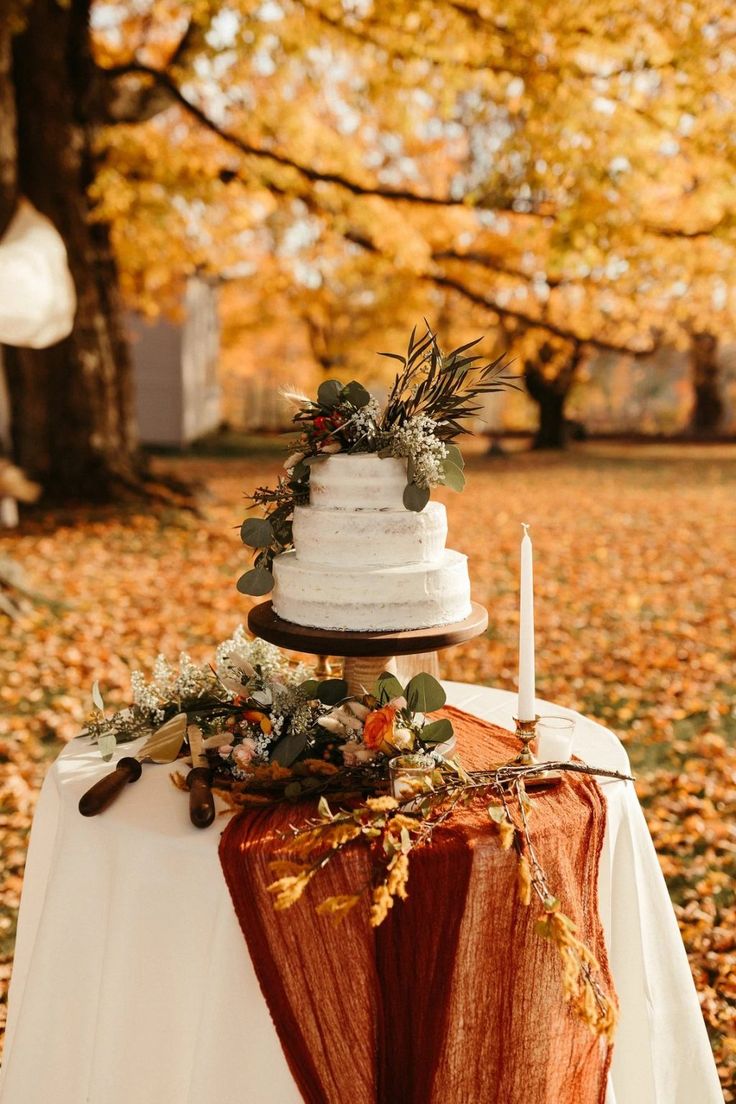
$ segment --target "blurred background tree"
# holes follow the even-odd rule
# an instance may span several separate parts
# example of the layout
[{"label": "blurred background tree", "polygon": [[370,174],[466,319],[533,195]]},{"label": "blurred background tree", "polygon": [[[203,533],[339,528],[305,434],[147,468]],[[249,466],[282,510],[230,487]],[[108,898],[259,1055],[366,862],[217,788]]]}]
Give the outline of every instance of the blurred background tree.
[{"label": "blurred background tree", "polygon": [[78,301],[76,324],[70,338],[48,349],[8,349],[4,359],[9,386],[15,459],[50,490],[78,497],[106,497],[137,481],[139,474],[133,425],[130,368],[121,322],[118,283],[107,225],[91,220],[88,190],[94,180],[96,160],[91,143],[103,104],[98,95],[88,27],[89,5],[82,3],[58,4],[53,0],[29,3],[11,0],[9,14],[3,19],[0,94],[5,120],[3,163],[5,167],[0,221],[6,224],[21,193],[54,223],[64,240]]},{"label": "blurred background tree", "polygon": [[[339,372],[347,362],[368,379],[377,372],[374,351],[394,345],[423,313],[452,340],[481,325],[518,356],[539,415],[538,446],[563,444],[567,398],[596,351],[638,357],[665,344],[692,348],[692,428],[703,434],[717,430],[722,408],[715,351],[734,331],[734,254],[733,13],[729,3],[654,3],[641,11],[619,2],[574,3],[383,0],[69,0],[16,0],[13,63],[0,69],[0,96],[17,107],[17,185],[56,223],[66,240],[81,305],[73,337],[48,353],[14,353],[9,370],[18,460],[60,493],[106,494],[139,478],[131,413],[130,368],[121,329],[119,294],[146,314],[177,310],[184,281],[194,272],[228,282],[226,333],[255,347],[267,316],[290,342],[284,376]],[[278,380],[279,345],[270,341],[268,372]]]}]

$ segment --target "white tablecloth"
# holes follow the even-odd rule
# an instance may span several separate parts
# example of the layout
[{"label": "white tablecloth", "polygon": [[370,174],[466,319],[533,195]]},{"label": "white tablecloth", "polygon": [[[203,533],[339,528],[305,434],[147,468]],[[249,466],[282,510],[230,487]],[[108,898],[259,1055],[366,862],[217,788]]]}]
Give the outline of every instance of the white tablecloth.
[{"label": "white tablecloth", "polygon": [[[217,856],[218,826],[202,832],[189,825],[187,800],[169,783],[169,768],[149,766],[108,812],[90,821],[78,815],[77,800],[94,780],[109,769],[85,738],[69,745],[49,772],[40,797],[32,832],[11,987],[1,1104],[298,1104],[300,1098],[285,1062],[228,895]],[[723,1099],[683,946],[657,860],[632,784],[605,783],[608,821],[599,879],[600,908],[622,1012],[606,1104],[722,1104]],[[539,701],[538,710],[576,716],[575,752],[592,764],[628,770],[626,752],[612,733],[579,715]],[[507,692],[448,683],[450,702],[510,728],[515,697]]]}]

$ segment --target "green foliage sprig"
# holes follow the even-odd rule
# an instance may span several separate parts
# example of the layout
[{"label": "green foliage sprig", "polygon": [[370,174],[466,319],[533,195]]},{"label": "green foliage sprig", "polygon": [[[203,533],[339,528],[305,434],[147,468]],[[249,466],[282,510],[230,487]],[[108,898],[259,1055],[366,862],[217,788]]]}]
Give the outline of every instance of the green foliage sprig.
[{"label": "green foliage sprig", "polygon": [[[393,675],[382,673],[371,693],[350,694],[347,682],[340,678],[314,679],[306,667],[287,663],[276,648],[260,640],[248,640],[241,628],[218,646],[214,665],[198,665],[183,653],[176,668],[159,656],[149,683],[140,671],[132,674],[133,703],[108,717],[97,682],[92,689],[92,710],[86,730],[106,760],[111,757],[117,745],[155,732],[174,717],[185,716],[187,724],[197,722],[215,778],[248,778],[251,766],[289,769],[306,757],[328,762],[343,769],[353,762],[366,764],[406,750],[431,752],[438,763],[443,759],[441,744],[454,735],[449,720],[435,721],[425,715],[445,705],[445,690],[433,676],[418,672],[404,687]],[[288,798],[299,796],[302,784],[292,779]],[[366,736],[366,725],[372,726],[372,737]]]},{"label": "green foliage sprig", "polygon": [[239,578],[237,588],[241,593],[257,596],[269,593],[273,586],[272,565],[275,555],[292,547],[292,524],[295,505],[307,503],[309,499],[309,468],[301,464],[303,470],[297,471],[298,464],[289,474],[287,478],[281,476],[275,488],[259,487],[250,498],[254,505],[265,507],[266,516],[262,518],[247,518],[241,525],[240,533],[243,543],[256,550],[253,568]]},{"label": "green foliage sprig", "polygon": [[482,405],[478,401],[482,396],[517,387],[516,377],[507,374],[509,365],[503,355],[486,364],[479,354],[469,354],[483,339],[478,338],[445,354],[441,350],[436,335],[426,322],[426,331],[422,337],[417,337],[415,328],[410,336],[406,354],[382,353],[378,355],[399,361],[403,368],[396,376],[388,397],[382,421],[383,432],[389,432],[393,427],[403,425],[411,416],[424,415],[437,423],[437,437],[448,442],[468,429],[460,423],[481,413]]}]

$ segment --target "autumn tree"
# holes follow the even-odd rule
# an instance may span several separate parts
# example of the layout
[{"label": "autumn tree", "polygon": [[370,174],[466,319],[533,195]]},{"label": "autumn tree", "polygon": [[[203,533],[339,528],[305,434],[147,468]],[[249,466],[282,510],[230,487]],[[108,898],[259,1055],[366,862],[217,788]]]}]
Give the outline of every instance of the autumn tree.
[{"label": "autumn tree", "polygon": [[[106,487],[135,477],[129,374],[120,328],[111,239],[125,297],[151,312],[176,302],[182,281],[192,271],[251,278],[264,293],[288,285],[306,320],[359,316],[375,332],[392,315],[385,284],[412,290],[398,305],[427,302],[454,318],[471,308],[491,330],[505,326],[517,339],[566,351],[572,363],[590,346],[640,353],[689,332],[726,335],[732,330],[733,296],[727,274],[733,262],[734,144],[729,111],[734,82],[727,61],[730,8],[723,0],[702,5],[653,3],[644,10],[593,0],[582,11],[574,0],[459,4],[452,0],[383,0],[347,7],[333,0],[152,0],[147,3],[31,0],[9,74],[16,91],[21,185],[66,236],[81,302],[77,327],[69,342],[47,354],[16,354],[11,374],[19,458],[64,489]],[[554,358],[528,374],[542,410],[565,412],[553,395],[571,374],[550,379]],[[39,426],[50,442],[38,457]]]},{"label": "autumn tree", "polygon": [[[169,272],[210,264],[218,273],[238,267],[238,254],[260,273],[264,256],[276,256],[281,277],[325,315],[341,312],[351,266],[362,271],[363,293],[377,290],[388,266],[408,282],[431,285],[443,303],[473,305],[487,321],[564,344],[573,362],[584,345],[641,352],[697,328],[729,333],[734,309],[724,280],[733,257],[733,142],[725,106],[734,88],[721,56],[730,31],[727,5],[649,7],[646,13],[594,2],[581,20],[579,4],[483,5],[378,3],[348,11],[329,0],[284,3],[212,5],[208,18],[187,19],[187,5],[179,6],[184,32],[177,48],[165,59],[148,17],[98,36],[98,60],[130,95],[168,97],[170,109],[144,125],[105,133],[105,160],[97,185],[100,217],[111,218],[127,289],[145,305],[159,302]],[[568,371],[554,382],[542,370],[535,393],[551,408]],[[157,258],[153,273],[135,244],[153,223]]]},{"label": "autumn tree", "polygon": [[87,192],[94,178],[95,67],[92,61],[88,31],[89,4],[78,0],[63,5],[51,0],[34,0],[27,4],[14,4],[1,32],[3,62],[0,68],[0,99],[3,105],[4,216],[7,222],[18,195],[22,193],[53,222],[64,238],[79,303],[74,331],[68,339],[47,350],[7,349],[4,357],[9,386],[16,460],[51,491],[79,497],[105,496],[138,480],[129,362],[121,328],[117,275],[106,225],[92,222]]}]

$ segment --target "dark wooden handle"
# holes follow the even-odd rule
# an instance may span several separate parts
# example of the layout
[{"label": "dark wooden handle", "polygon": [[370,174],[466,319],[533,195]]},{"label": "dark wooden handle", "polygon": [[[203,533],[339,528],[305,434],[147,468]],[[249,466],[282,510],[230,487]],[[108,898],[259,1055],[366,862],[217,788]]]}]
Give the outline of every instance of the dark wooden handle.
[{"label": "dark wooden handle", "polygon": [[142,772],[141,764],[137,759],[130,757],[123,757],[118,763],[114,771],[105,776],[92,786],[82,797],[79,802],[79,812],[84,816],[89,817],[97,815],[106,809],[118,796],[126,784],[137,781]]},{"label": "dark wooden handle", "polygon": [[190,814],[190,819],[193,825],[199,828],[207,828],[213,823],[215,816],[214,798],[211,790],[212,774],[208,768],[196,767],[190,771],[187,777],[187,782],[190,792],[189,806]]}]

